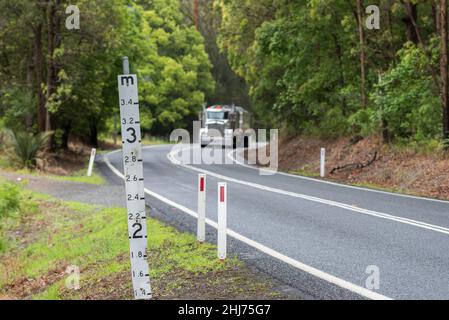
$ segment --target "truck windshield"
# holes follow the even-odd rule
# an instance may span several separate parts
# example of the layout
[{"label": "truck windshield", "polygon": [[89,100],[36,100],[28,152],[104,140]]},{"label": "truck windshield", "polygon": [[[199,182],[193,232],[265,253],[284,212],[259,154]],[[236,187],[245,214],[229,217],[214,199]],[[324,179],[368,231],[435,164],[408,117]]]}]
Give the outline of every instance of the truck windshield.
[{"label": "truck windshield", "polygon": [[208,112],[207,114],[207,118],[211,120],[227,120],[228,118],[228,112]]}]

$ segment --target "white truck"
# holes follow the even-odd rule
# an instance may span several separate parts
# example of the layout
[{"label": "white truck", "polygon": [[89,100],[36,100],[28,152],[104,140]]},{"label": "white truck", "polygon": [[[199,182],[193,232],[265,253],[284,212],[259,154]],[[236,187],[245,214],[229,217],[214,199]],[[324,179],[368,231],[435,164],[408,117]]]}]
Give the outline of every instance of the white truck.
[{"label": "white truck", "polygon": [[200,143],[203,148],[207,146],[239,147],[243,145],[244,148],[248,148],[249,144],[249,136],[245,135],[246,131],[251,128],[252,115],[242,107],[231,105],[216,105],[205,108],[205,105],[200,115],[201,126],[200,133]]}]

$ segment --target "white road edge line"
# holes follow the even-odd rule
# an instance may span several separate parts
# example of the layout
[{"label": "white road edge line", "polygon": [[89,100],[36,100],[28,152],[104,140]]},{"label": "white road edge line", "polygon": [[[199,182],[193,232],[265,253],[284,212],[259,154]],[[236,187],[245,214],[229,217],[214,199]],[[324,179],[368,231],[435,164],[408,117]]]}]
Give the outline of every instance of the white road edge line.
[{"label": "white road edge line", "polygon": [[[297,175],[284,172],[280,171],[276,171],[275,174],[291,177],[298,179],[316,182],[331,185],[347,188],[358,190],[371,192],[401,197],[434,202],[443,203],[449,205],[449,201],[445,200],[435,199],[417,196],[403,194],[373,189],[361,187],[354,186],[330,181]],[[233,150],[227,154],[227,157],[234,161],[237,164],[254,170],[258,170],[272,173],[272,171],[264,168],[246,164],[238,160],[237,159],[236,154],[238,150]]]},{"label": "white road edge line", "polygon": [[175,150],[167,155],[168,160],[174,164],[191,170],[207,174],[216,178],[252,187],[258,189],[283,195],[289,196],[323,204],[340,208],[350,211],[360,213],[378,218],[385,219],[429,230],[447,235],[449,235],[449,228],[448,228],[410,219],[379,212],[361,208],[346,204],[334,201],[292,192],[266,186],[233,178],[215,173],[209,170],[201,169],[181,163],[179,160],[175,159],[174,154],[179,152],[183,149],[179,150]]},{"label": "white road edge line", "polygon": [[[266,246],[248,238],[230,229],[227,229],[227,235],[244,243],[272,257],[303,271],[337,286],[357,294],[363,297],[374,300],[393,300],[393,299],[359,286],[352,283],[329,274],[282,254]],[[145,188],[145,192],[149,195],[179,210],[184,212],[197,219],[197,213],[190,209],[166,198]],[[124,175],[109,162],[108,155],[104,155],[103,159],[112,172],[124,180]],[[206,223],[213,228],[218,229],[217,223],[207,218],[206,219]],[[121,151],[116,151],[112,153],[120,152]]]}]

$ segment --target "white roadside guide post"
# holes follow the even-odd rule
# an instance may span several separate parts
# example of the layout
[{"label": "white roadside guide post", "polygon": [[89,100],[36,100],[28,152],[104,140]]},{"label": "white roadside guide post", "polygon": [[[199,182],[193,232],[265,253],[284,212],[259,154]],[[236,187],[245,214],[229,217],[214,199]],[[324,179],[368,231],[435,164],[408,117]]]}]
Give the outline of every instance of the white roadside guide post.
[{"label": "white roadside guide post", "polygon": [[217,238],[218,246],[218,258],[222,261],[226,260],[227,252],[227,184],[223,182],[218,184],[218,234]]},{"label": "white roadside guide post", "polygon": [[129,62],[127,56],[123,60],[124,75],[118,76],[119,97],[121,121],[121,128],[123,144],[123,158],[128,218],[128,229],[130,245],[131,273],[135,299],[146,300],[151,299],[152,295],[147,258],[147,235],[146,212],[143,171],[140,120],[137,80],[137,75],[129,75]]},{"label": "white roadside guide post", "polygon": [[93,167],[96,154],[96,150],[94,147],[91,152],[90,160],[89,163],[87,176],[90,177],[92,176]]},{"label": "white roadside guide post", "polygon": [[206,215],[206,175],[204,174],[199,174],[198,179],[198,211],[197,234],[197,238],[198,242],[203,243],[206,241],[205,237],[206,221],[205,223]]},{"label": "white roadside guide post", "polygon": [[321,160],[320,175],[323,179],[324,178],[326,174],[325,170],[326,162],[326,150],[325,148],[321,148]]}]

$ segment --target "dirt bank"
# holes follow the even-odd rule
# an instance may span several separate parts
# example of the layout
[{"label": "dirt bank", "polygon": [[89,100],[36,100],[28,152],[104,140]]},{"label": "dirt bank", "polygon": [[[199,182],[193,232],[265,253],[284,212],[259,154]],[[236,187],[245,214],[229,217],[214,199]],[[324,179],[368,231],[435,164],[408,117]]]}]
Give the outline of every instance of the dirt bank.
[{"label": "dirt bank", "polygon": [[383,144],[380,138],[376,137],[361,139],[342,138],[335,141],[331,141],[305,137],[294,137],[280,141],[279,162],[280,170],[310,176],[318,176],[320,165],[320,150],[323,146],[327,151],[327,179],[355,185],[359,185],[415,195],[449,200],[449,154],[439,150],[423,152],[417,148]]}]

